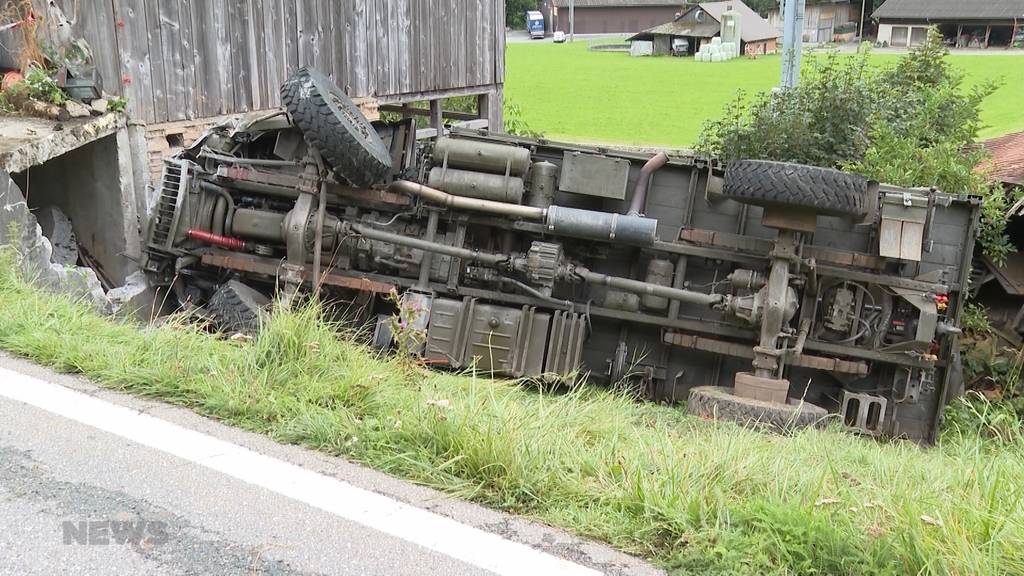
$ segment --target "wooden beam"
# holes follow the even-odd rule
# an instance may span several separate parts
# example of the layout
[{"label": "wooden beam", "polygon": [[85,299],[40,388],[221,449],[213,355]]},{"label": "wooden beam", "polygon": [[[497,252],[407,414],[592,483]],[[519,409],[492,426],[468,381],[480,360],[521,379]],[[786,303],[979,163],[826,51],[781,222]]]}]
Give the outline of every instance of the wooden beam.
[{"label": "wooden beam", "polygon": [[[402,114],[403,117],[418,116],[430,117],[431,113],[430,109],[415,107],[408,105],[383,105],[379,107],[380,111],[394,112]],[[464,112],[446,110],[442,110],[442,117],[457,120],[473,120],[478,118],[477,114]]]},{"label": "wooden beam", "polygon": [[441,101],[440,99],[430,100],[430,125],[436,132],[435,138],[440,138],[443,133],[443,121]]}]

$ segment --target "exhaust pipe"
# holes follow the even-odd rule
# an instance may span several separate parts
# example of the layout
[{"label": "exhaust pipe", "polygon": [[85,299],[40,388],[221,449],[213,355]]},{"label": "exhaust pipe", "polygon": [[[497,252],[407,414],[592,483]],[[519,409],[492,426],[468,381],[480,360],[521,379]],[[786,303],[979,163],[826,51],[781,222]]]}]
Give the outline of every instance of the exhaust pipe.
[{"label": "exhaust pipe", "polygon": [[641,170],[640,176],[635,186],[633,195],[627,215],[640,215],[644,209],[646,202],[646,198],[649,185],[653,173],[660,169],[668,162],[669,158],[665,152],[659,152],[645,163]]}]

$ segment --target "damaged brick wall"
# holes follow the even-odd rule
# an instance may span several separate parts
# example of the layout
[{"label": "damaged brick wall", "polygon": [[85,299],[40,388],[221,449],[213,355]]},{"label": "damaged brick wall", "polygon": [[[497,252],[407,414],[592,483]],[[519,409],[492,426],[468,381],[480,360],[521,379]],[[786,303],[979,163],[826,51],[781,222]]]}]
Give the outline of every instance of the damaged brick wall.
[{"label": "damaged brick wall", "polygon": [[[150,183],[154,185],[160,180],[164,158],[180,152],[185,147],[189,146],[201,137],[203,133],[211,127],[234,116],[218,116],[216,117],[163,123],[146,126],[147,161]],[[364,115],[372,121],[379,120],[379,107],[376,98],[357,98],[352,100],[357,104]],[[263,112],[255,112],[256,116]]]}]

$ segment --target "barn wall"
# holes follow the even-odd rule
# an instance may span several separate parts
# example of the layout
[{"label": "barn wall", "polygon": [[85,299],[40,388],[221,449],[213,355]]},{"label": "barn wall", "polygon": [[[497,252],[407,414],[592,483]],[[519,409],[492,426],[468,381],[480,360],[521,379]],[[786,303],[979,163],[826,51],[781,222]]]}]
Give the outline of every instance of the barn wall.
[{"label": "barn wall", "polygon": [[[178,121],[270,108],[279,105],[279,85],[300,66],[315,66],[332,77],[351,97],[374,97],[386,102],[428,98],[441,93],[494,93],[504,80],[504,0],[182,0],[55,0],[73,22],[73,34],[85,38],[92,49],[108,91],[129,97],[129,112],[135,120],[150,123]],[[34,0],[44,15],[46,0]]]},{"label": "barn wall", "polygon": [[[630,6],[608,7],[575,7],[575,34],[624,33],[636,33],[673,20],[676,14],[681,11],[682,1],[679,6]],[[569,8],[559,8],[555,29],[569,33]]]}]

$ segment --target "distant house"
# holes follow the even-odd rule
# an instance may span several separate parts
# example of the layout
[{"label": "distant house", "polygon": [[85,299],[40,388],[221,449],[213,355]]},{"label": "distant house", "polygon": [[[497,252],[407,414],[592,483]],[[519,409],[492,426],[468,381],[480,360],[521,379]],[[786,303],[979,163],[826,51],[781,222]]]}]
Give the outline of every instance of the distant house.
[{"label": "distant house", "polygon": [[[671,19],[684,8],[685,0],[575,0],[575,34],[602,34],[635,33],[646,28]],[[560,30],[568,34],[570,30],[570,0],[544,0],[544,9],[553,31]]]},{"label": "distant house", "polygon": [[694,54],[699,50],[701,45],[720,35],[722,14],[731,8],[740,15],[740,35],[742,40],[740,52],[751,55],[776,53],[779,34],[772,28],[767,21],[739,0],[732,1],[706,2],[688,6],[685,10],[672,20],[645,30],[629,38],[630,41],[654,41],[654,55],[670,54],[674,43],[686,46],[685,53]]},{"label": "distant house", "polygon": [[[825,43],[832,42],[837,33],[837,29],[842,30],[848,29],[852,23],[854,31],[860,16],[860,2],[854,3],[849,0],[822,0],[816,1],[808,0],[805,8],[803,41],[811,43]],[[782,36],[783,20],[780,8],[776,7],[768,11],[767,19],[772,29]]]},{"label": "distant house", "polygon": [[878,23],[877,41],[892,46],[902,47],[919,45],[924,42],[929,26],[937,26],[949,43],[961,47],[1010,46],[1024,29],[1024,0],[888,0],[871,15]]}]

